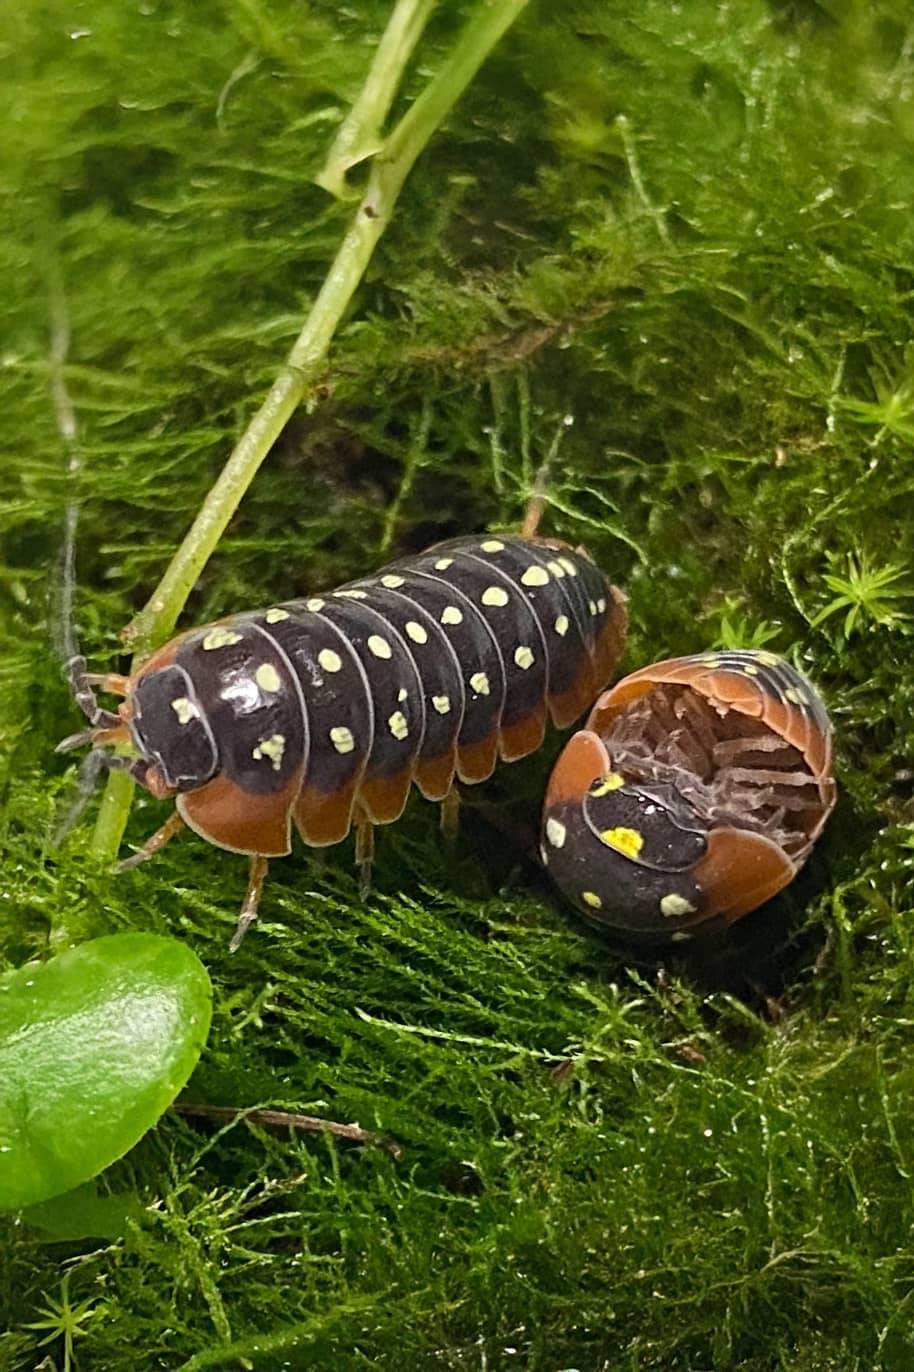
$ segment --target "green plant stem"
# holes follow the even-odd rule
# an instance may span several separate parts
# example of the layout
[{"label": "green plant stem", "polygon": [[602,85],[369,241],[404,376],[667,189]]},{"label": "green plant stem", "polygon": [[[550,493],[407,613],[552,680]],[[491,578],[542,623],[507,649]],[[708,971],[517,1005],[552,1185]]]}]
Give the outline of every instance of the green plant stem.
[{"label": "green plant stem", "polygon": [[383,144],[382,130],[407,63],[438,0],[398,0],[376,51],[370,70],[356,101],[337,133],[322,170],[314,180],[335,197],[342,198],[347,195],[346,176],[352,167],[376,154]]},{"label": "green plant stem", "polygon": [[[481,0],[443,66],[395,127],[373,161],[367,187],[318,296],[276,382],[235,447],[225,467],[208,494],[193,525],[146,606],[125,630],[124,638],[141,658],[171,633],[192,588],[268,452],[322,368],[332,337],[364,274],[375,247],[391,219],[399,193],[415,161],[496,44],[525,7],[529,0]],[[123,775],[111,775],[90,846],[99,857],[113,857],[119,846],[128,816],[133,784]],[[399,55],[404,62],[408,54],[401,48]]]}]

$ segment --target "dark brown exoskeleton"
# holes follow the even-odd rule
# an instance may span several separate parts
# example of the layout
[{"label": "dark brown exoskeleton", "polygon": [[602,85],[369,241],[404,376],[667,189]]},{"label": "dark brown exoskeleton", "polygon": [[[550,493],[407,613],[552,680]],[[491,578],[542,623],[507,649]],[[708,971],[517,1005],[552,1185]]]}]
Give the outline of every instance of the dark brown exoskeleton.
[{"label": "dark brown exoskeleton", "polygon": [[[374,575],[322,595],[234,616],[180,635],[158,650],[129,678],[88,676],[79,660],[73,674],[75,696],[94,728],[62,745],[92,741],[109,766],[124,766],[155,797],[176,797],[176,812],[125,866],[148,858],[185,824],[210,843],[251,857],[250,881],[233,947],[254,918],[268,859],[289,854],[293,821],[304,842],[314,848],[338,843],[357,825],[357,857],[368,868],[373,827],[399,818],[413,782],[428,799],[448,802],[456,778],[471,785],[489,778],[498,759],[511,762],[533,752],[543,740],[548,715],[558,728],[569,727],[610,679],[622,648],[626,624],[624,599],[583,551],[549,539],[505,536],[464,537],[392,563]],[[125,697],[116,714],[100,709],[92,688],[96,685]],[[105,750],[131,744],[129,759]]]},{"label": "dark brown exoskeleton", "polygon": [[543,817],[541,857],[558,887],[584,915],[623,934],[651,941],[689,939],[697,929],[723,928],[759,906],[788,884],[802,866],[836,802],[830,720],[813,685],[787,662],[764,650],[711,653],[659,662],[629,676],[599,697],[583,729],[574,735],[561,754],[549,783]]}]

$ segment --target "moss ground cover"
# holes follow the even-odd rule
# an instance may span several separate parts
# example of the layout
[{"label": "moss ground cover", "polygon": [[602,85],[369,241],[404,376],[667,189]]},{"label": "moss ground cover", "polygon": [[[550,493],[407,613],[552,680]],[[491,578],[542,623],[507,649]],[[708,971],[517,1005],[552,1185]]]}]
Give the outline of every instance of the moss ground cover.
[{"label": "moss ground cover", "polygon": [[[52,929],[74,938],[129,929],[181,935],[207,964],[216,991],[211,1038],[184,1102],[285,1108],[361,1124],[398,1140],[402,1153],[172,1112],[99,1183],[136,1200],[123,1238],[64,1240],[0,1219],[0,1367],[128,1368],[283,1367],[906,1369],[914,1363],[912,894],[914,693],[911,682],[914,207],[914,27],[902,4],[531,3],[419,162],[333,348],[319,396],[292,419],[195,589],[184,623],[314,590],[452,533],[517,525],[537,466],[556,441],[547,527],[587,545],[631,595],[630,665],[715,644],[766,644],[793,657],[822,687],[838,729],[841,805],[808,873],[725,947],[658,966],[587,931],[557,905],[522,854],[555,744],[470,794],[457,853],[442,848],[432,807],[414,800],[403,823],[380,834],[374,893],[360,902],[349,847],[274,864],[258,930],[227,954],[245,866],[188,837],[121,879],[90,854],[88,823],[55,852],[48,839],[74,770],[52,747],[77,724],[54,654],[49,592],[70,488],[49,385],[52,295],[63,292],[72,331],[65,376],[81,428],[78,630],[95,666],[117,660],[119,629],[143,603],[299,329],[351,213],[313,182],[390,12],[384,4],[66,4],[48,0],[4,15],[0,221],[3,453],[0,475],[1,963],[46,956]],[[404,109],[450,46],[463,6],[438,7],[395,108]],[[160,806],[138,802],[127,835],[136,844],[164,817]]]}]

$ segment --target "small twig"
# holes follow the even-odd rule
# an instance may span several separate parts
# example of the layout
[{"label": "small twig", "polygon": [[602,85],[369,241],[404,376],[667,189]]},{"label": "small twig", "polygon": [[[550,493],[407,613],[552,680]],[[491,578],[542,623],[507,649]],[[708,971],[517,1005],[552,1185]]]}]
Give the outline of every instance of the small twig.
[{"label": "small twig", "polygon": [[340,127],[322,170],[314,180],[335,197],[343,198],[347,193],[346,177],[350,169],[376,154],[383,144],[383,127],[409,59],[438,0],[398,0],[377,49],[371,67],[356,101]]},{"label": "small twig", "polygon": [[177,1103],[172,1106],[173,1111],[189,1116],[199,1116],[229,1122],[241,1119],[266,1126],[295,1129],[303,1132],[328,1133],[345,1140],[379,1147],[398,1160],[403,1154],[403,1146],[396,1141],[377,1132],[366,1130],[354,1123],[346,1124],[319,1117],[267,1108],[251,1108],[185,1103]]}]

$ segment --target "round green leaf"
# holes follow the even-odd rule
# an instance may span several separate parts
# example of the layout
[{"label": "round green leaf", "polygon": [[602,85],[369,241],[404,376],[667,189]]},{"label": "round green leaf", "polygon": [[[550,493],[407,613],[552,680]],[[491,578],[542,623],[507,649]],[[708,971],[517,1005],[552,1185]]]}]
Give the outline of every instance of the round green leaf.
[{"label": "round green leaf", "polygon": [[205,1042],[211,1014],[211,984],[203,964],[184,943],[148,934],[128,933],[98,938],[41,964],[29,965],[0,978],[0,1209],[17,1209],[65,1192],[93,1176],[130,1149],[155,1122],[188,1080]]}]

